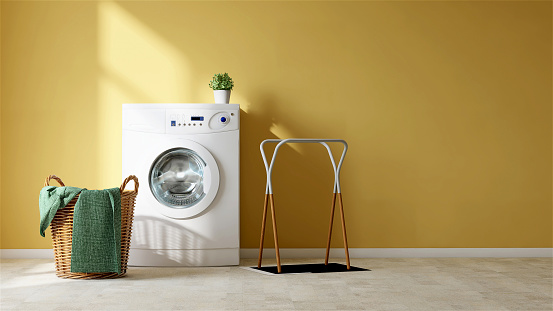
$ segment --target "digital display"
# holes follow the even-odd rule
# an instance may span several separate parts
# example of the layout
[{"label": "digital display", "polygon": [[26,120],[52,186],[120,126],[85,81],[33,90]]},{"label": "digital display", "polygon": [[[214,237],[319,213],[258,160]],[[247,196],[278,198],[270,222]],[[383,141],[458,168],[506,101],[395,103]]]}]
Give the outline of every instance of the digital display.
[{"label": "digital display", "polygon": [[192,116],[191,119],[191,121],[204,121],[204,117],[202,116]]}]

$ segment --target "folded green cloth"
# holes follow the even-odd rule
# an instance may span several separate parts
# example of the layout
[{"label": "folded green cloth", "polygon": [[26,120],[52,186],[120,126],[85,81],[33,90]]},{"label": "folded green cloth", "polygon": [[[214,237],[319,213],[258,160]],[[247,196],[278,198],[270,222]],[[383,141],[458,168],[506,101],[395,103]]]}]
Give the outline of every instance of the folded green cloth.
[{"label": "folded green cloth", "polygon": [[45,186],[40,192],[39,199],[40,221],[40,232],[41,236],[45,237],[45,231],[50,224],[58,210],[63,208],[77,195],[84,189],[73,187],[65,187]]},{"label": "folded green cloth", "polygon": [[104,190],[83,190],[80,195],[75,207],[73,223],[72,251],[71,260],[71,272],[83,272],[87,273],[98,272],[114,272],[121,273],[121,201],[119,188],[112,188]]}]

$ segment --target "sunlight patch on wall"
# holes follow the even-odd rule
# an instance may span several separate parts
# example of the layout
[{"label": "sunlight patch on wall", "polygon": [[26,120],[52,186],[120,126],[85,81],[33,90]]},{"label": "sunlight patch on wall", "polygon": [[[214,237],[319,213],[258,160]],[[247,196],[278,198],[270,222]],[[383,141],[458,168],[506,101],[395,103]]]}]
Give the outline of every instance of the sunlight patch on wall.
[{"label": "sunlight patch on wall", "polygon": [[142,22],[138,20],[115,3],[109,2],[99,2],[99,61],[101,67],[127,81],[129,85],[146,94],[149,98],[158,102],[169,101],[176,101],[184,95],[184,90],[191,88],[191,82],[188,63],[176,48]]},{"label": "sunlight patch on wall", "polygon": [[183,102],[185,95],[184,90],[190,90],[192,83],[189,63],[182,53],[169,42],[155,32],[142,21],[138,19],[114,2],[98,2],[98,60],[100,74],[98,80],[98,134],[99,140],[97,156],[101,170],[98,174],[101,187],[112,187],[121,182],[121,104],[126,103],[148,103]]},{"label": "sunlight patch on wall", "polygon": [[251,104],[248,100],[239,93],[232,91],[231,94],[231,98],[230,103],[236,103],[240,104],[240,109],[247,113],[251,112],[250,110]]},{"label": "sunlight patch on wall", "polygon": [[[273,123],[269,129],[278,139],[299,138],[308,138],[306,137],[295,137],[285,126]],[[290,144],[291,143],[285,145],[290,147],[297,152],[301,154],[303,154],[304,149],[305,145],[296,143]]]}]

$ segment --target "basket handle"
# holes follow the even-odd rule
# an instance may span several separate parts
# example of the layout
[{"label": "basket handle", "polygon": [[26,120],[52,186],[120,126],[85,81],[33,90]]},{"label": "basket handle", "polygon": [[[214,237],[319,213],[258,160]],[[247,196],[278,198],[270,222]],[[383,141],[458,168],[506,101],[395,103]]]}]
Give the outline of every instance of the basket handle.
[{"label": "basket handle", "polygon": [[134,192],[136,193],[138,192],[139,184],[138,179],[135,175],[131,175],[125,179],[122,184],[120,188],[120,193],[123,193],[124,190],[129,181],[133,180],[134,182],[135,187],[134,188]]},{"label": "basket handle", "polygon": [[50,180],[55,179],[63,188],[65,185],[60,178],[55,175],[49,175],[46,179],[44,184],[45,188],[46,186],[50,186]]}]

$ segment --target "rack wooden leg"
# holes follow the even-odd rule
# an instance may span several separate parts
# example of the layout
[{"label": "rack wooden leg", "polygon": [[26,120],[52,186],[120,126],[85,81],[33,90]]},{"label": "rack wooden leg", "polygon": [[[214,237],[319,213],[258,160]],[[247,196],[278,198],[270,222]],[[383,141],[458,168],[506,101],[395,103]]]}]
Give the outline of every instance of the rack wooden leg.
[{"label": "rack wooden leg", "polygon": [[275,211],[273,194],[269,194],[269,198],[272,216],[273,231],[274,235],[275,248],[277,264],[277,269],[278,273],[281,273],[281,267],[279,249],[278,240],[277,229]]},{"label": "rack wooden leg", "polygon": [[333,193],[332,203],[331,210],[330,218],[329,231],[328,235],[326,252],[325,261],[325,265],[328,265],[329,255],[331,239],[333,223],[334,213],[335,209],[336,193]]},{"label": "rack wooden leg", "polygon": [[265,194],[264,206],[263,211],[262,223],[261,230],[260,245],[259,249],[258,262],[258,268],[261,268],[262,259],[263,251],[264,238],[266,221],[267,211],[268,200],[269,198],[268,194]]},{"label": "rack wooden leg", "polygon": [[344,213],[343,208],[342,195],[343,194],[339,193],[337,194],[340,208],[341,219],[343,235],[345,252],[346,259],[347,265],[347,269],[350,270],[350,265],[349,252],[347,240],[346,229]]}]

